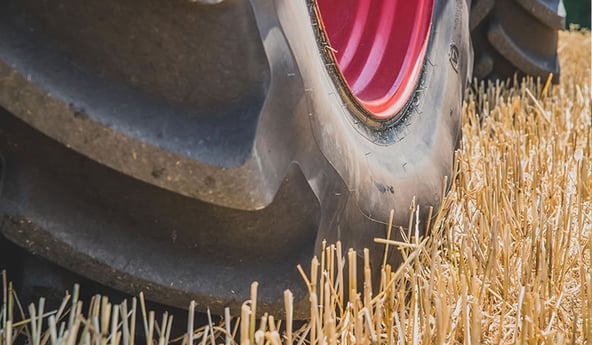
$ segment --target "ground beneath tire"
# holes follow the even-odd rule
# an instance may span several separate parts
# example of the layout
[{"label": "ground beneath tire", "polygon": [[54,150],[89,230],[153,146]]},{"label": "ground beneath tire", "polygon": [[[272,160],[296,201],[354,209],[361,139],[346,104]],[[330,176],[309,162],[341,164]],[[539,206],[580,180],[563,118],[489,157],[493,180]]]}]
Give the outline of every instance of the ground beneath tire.
[{"label": "ground beneath tire", "polygon": [[[44,310],[43,302],[21,301],[22,307],[13,298],[5,278],[0,317],[0,345],[11,344],[16,340],[36,344],[133,344],[137,334],[144,335],[142,342],[161,345],[174,341],[180,344],[337,344],[479,344],[541,344],[588,343],[592,337],[592,245],[592,187],[591,32],[561,32],[560,36],[561,84],[554,86],[542,81],[509,82],[485,89],[477,84],[468,92],[464,113],[463,140],[456,158],[456,169],[452,187],[445,199],[442,211],[428,224],[414,224],[416,207],[412,206],[410,214],[411,229],[405,243],[391,243],[388,250],[401,250],[406,260],[402,267],[384,268],[378,295],[372,295],[368,267],[357,267],[366,273],[364,288],[348,297],[344,292],[359,284],[338,266],[344,262],[353,260],[357,254],[329,245],[323,256],[302,271],[311,294],[311,319],[297,327],[290,320],[290,294],[286,293],[287,315],[265,316],[255,321],[256,303],[247,302],[232,321],[198,320],[192,316],[180,327],[190,332],[174,334],[171,314],[148,312],[141,298],[114,305],[99,296],[87,301],[78,300],[78,292],[67,296],[61,308],[52,311]],[[430,237],[417,238],[415,229],[431,227]],[[252,290],[256,302],[255,284]]]}]

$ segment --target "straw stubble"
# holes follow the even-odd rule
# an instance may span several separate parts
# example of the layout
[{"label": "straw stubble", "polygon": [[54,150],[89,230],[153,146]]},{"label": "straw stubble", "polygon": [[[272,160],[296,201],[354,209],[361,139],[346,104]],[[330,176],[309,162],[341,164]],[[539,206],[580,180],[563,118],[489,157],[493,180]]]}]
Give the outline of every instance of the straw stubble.
[{"label": "straw stubble", "polygon": [[[590,32],[561,32],[558,51],[562,62],[561,85],[551,86],[549,80],[499,83],[486,88],[479,83],[467,92],[461,147],[456,154],[451,189],[443,200],[442,210],[430,218],[428,236],[420,237],[419,205],[411,204],[409,223],[403,228],[389,221],[383,237],[375,240],[385,246],[376,292],[372,288],[371,254],[366,249],[360,253],[336,244],[323,243],[321,257],[313,259],[308,274],[301,266],[297,268],[309,290],[310,320],[298,329],[293,329],[294,297],[288,290],[284,295],[285,315],[275,315],[286,320],[283,325],[257,307],[257,282],[251,286],[251,299],[242,305],[239,318],[230,320],[230,310],[226,309],[224,320],[216,325],[208,313],[208,325],[194,325],[195,304],[191,302],[186,334],[171,339],[173,317],[165,313],[161,318],[147,308],[140,293],[141,316],[137,313],[135,298],[130,311],[126,301],[118,305],[99,295],[92,299],[88,313],[83,314],[76,287],[57,311],[45,312],[43,300],[22,308],[4,274],[3,280],[2,310],[0,314],[0,345],[12,344],[18,337],[32,344],[134,344],[136,317],[141,317],[147,344],[240,344],[244,345],[431,344],[584,344],[592,338],[591,239],[592,228],[591,79]],[[400,250],[403,264],[392,268],[386,260],[389,251]],[[401,233],[402,241],[391,240],[393,228]]]}]

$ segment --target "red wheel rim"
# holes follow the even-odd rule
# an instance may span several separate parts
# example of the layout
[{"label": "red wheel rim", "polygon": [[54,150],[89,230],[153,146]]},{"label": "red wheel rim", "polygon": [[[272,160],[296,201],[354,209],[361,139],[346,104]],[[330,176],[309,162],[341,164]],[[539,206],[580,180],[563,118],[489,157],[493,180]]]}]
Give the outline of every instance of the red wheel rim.
[{"label": "red wheel rim", "polygon": [[402,110],[414,91],[421,73],[427,45],[432,18],[433,0],[318,0],[321,23],[332,48],[333,57],[339,67],[339,72],[356,101],[368,112],[371,117],[379,121],[391,119]]}]

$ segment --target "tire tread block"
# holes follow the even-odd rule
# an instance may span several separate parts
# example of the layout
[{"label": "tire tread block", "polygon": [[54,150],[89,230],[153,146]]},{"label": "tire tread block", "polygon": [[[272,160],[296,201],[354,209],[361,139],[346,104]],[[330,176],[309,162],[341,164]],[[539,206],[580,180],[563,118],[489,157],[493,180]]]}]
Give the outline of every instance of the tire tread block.
[{"label": "tire tread block", "polygon": [[560,71],[557,53],[557,31],[565,27],[565,13],[560,0],[480,0],[472,4],[470,23],[471,33],[475,54],[474,77],[482,79],[503,79],[510,78],[517,72],[519,77],[526,75],[544,78],[553,73],[552,81],[558,84]]}]

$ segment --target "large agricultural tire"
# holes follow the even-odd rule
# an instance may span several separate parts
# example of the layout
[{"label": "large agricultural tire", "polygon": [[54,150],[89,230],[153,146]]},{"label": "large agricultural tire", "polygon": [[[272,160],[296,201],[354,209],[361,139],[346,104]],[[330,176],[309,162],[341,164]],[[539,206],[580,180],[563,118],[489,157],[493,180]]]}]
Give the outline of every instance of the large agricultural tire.
[{"label": "large agricultural tire", "polygon": [[540,77],[544,82],[551,74],[553,83],[559,82],[560,70],[557,52],[558,31],[565,27],[565,11],[561,0],[477,0],[472,3],[470,18],[470,24],[471,36],[475,53],[474,74],[475,78],[493,80],[498,79],[505,80],[513,77],[516,72],[519,78],[528,75],[535,77]]},{"label": "large agricultural tire", "polygon": [[[452,174],[453,155],[460,135],[460,116],[464,89],[471,76],[472,58],[469,30],[469,8],[466,0],[422,1],[430,12],[414,13],[427,22],[407,55],[394,53],[409,76],[389,80],[403,92],[378,110],[355,89],[356,85],[339,66],[334,49],[330,49],[331,25],[316,1],[275,0],[227,1],[213,6],[183,1],[101,1],[54,0],[39,7],[35,1],[0,0],[0,149],[4,187],[0,195],[1,231],[9,240],[72,271],[128,293],[143,291],[150,300],[184,308],[191,299],[220,313],[228,305],[236,311],[247,297],[251,280],[260,281],[259,302],[272,312],[282,308],[282,291],[289,287],[305,305],[306,289],[294,269],[320,252],[322,241],[342,241],[344,248],[372,248],[374,269],[380,266],[383,248],[372,239],[385,236],[387,219],[393,208],[395,228],[408,226],[410,204],[414,198],[425,221],[430,207],[439,207],[446,177]],[[415,3],[403,0],[384,4],[410,8]],[[394,252],[390,263],[397,264],[400,259]]]}]

